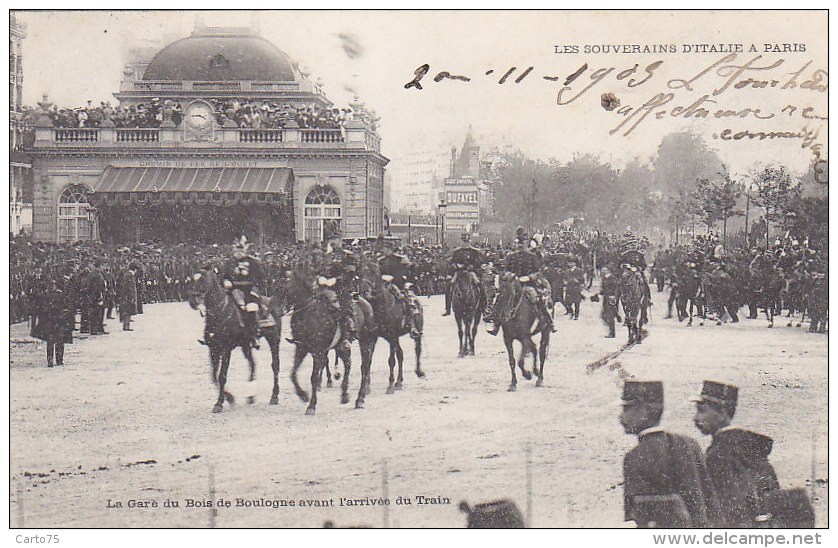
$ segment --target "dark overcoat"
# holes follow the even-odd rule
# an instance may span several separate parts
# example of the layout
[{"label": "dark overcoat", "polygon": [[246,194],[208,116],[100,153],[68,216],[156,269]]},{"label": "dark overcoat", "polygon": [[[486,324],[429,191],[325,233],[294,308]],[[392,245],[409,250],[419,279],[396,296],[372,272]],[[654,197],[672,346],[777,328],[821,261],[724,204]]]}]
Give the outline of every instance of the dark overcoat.
[{"label": "dark overcoat", "polygon": [[32,336],[46,342],[70,344],[73,342],[73,331],[75,320],[75,311],[70,301],[64,291],[59,288],[41,293],[37,298],[37,310],[31,332]]},{"label": "dark overcoat", "polygon": [[[624,458],[624,499],[625,521],[634,520],[642,527],[646,525],[636,512],[634,506],[634,498],[638,496],[667,495],[679,495],[683,501],[689,515],[691,527],[703,528],[717,526],[719,521],[718,510],[713,484],[705,464],[703,453],[697,443],[691,438],[658,430],[640,436],[638,444]],[[659,523],[658,526],[667,526]]]}]

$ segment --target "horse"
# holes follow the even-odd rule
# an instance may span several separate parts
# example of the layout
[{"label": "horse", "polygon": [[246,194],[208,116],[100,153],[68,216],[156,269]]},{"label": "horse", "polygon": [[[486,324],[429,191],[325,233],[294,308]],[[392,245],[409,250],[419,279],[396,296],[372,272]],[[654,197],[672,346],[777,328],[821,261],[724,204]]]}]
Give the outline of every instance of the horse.
[{"label": "horse", "polygon": [[[757,313],[759,308],[763,308],[768,323],[767,327],[772,328],[774,324],[774,318],[776,311],[781,299],[781,294],[785,283],[781,274],[774,265],[768,264],[760,271],[753,271],[750,273],[751,279],[751,300],[753,311]],[[751,314],[752,319],[755,319],[755,315]]]},{"label": "horse", "polygon": [[485,306],[483,293],[480,288],[475,286],[469,272],[461,272],[452,288],[452,306],[458,330],[459,344],[459,358],[469,355],[475,356],[475,339],[482,314]]},{"label": "horse", "polygon": [[693,308],[696,308],[697,313],[701,318],[705,317],[704,297],[703,297],[700,277],[694,270],[685,267],[676,273],[677,303],[676,307],[677,309],[679,322],[688,317],[687,327],[691,327],[693,320]]},{"label": "horse", "polygon": [[[252,338],[243,320],[242,312],[232,297],[220,285],[216,271],[212,269],[204,269],[193,275],[189,299],[190,306],[201,311],[205,316],[204,341],[209,349],[213,383],[218,386],[219,392],[218,398],[212,410],[213,414],[221,412],[225,399],[234,404],[234,397],[225,388],[232,350],[236,347],[240,347],[250,367],[250,382],[255,379],[255,361],[252,354]],[[279,345],[281,334],[281,320],[282,312],[278,302],[271,298],[267,306],[274,319],[275,326],[261,328],[262,336],[267,340],[271,355],[271,365],[273,372],[273,390],[269,405],[276,405],[278,401]]]},{"label": "horse", "polygon": [[[344,404],[349,402],[348,387],[351,365],[351,347],[348,341],[343,338],[337,311],[338,303],[336,293],[330,289],[309,283],[315,277],[303,266],[299,266],[300,270],[294,273],[291,280],[284,289],[288,293],[293,303],[293,312],[291,318],[292,342],[296,345],[291,378],[297,396],[304,402],[309,402],[305,415],[314,415],[316,411],[317,392],[320,387],[323,372],[328,366],[328,353],[333,350],[344,365],[344,371],[342,377],[340,403]],[[310,396],[299,384],[297,378],[297,371],[302,362],[310,353],[312,357],[311,390]],[[366,314],[362,305],[353,303],[353,313],[360,333],[365,334],[369,329],[369,320],[371,313],[367,305]],[[361,344],[362,366],[368,369],[372,354],[367,342],[368,334]],[[357,401],[363,401],[364,385],[362,381]]]},{"label": "horse", "polygon": [[549,327],[540,323],[536,331],[540,336],[539,346],[537,349],[532,337],[534,324],[539,321],[536,306],[526,294],[526,290],[513,274],[508,272],[502,277],[495,305],[495,321],[500,322],[503,333],[504,343],[507,350],[511,376],[508,392],[517,390],[516,364],[513,343],[516,339],[522,346],[521,354],[517,362],[523,377],[528,380],[532,378],[532,374],[526,369],[524,362],[528,353],[533,352],[533,373],[537,375],[536,387],[543,386],[544,368],[551,331]]},{"label": "horse", "polygon": [[622,303],[624,312],[624,322],[628,329],[628,344],[640,343],[642,339],[641,332],[643,325],[643,318],[642,311],[648,304],[642,279],[640,273],[632,270],[627,270],[620,277],[618,289],[619,301]]},{"label": "horse", "polygon": [[[384,339],[389,343],[390,351],[388,362],[390,373],[387,394],[392,394],[403,387],[403,365],[404,357],[399,338],[408,333],[407,316],[410,312],[396,296],[396,288],[389,284],[385,285],[376,262],[368,258],[364,258],[361,263],[361,271],[362,283],[365,287],[366,296],[372,307],[374,320],[376,327],[375,335]],[[424,378],[425,374],[421,368],[420,360],[422,345],[422,340],[421,336],[414,338],[415,360],[415,373],[418,378]],[[417,316],[417,330],[421,333],[423,326],[423,317],[421,313]],[[369,367],[362,381],[362,386],[369,386]],[[398,361],[398,378],[394,379],[394,368]]]}]

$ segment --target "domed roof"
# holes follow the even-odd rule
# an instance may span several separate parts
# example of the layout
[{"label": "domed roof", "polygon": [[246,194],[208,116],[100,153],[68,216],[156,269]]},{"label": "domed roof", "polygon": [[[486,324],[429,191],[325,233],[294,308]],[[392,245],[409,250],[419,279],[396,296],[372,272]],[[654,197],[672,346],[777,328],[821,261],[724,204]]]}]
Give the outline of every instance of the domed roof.
[{"label": "domed roof", "polygon": [[179,40],[162,49],[150,62],[143,76],[143,80],[163,81],[296,81],[295,72],[290,58],[270,42],[257,36],[240,34],[194,35]]}]

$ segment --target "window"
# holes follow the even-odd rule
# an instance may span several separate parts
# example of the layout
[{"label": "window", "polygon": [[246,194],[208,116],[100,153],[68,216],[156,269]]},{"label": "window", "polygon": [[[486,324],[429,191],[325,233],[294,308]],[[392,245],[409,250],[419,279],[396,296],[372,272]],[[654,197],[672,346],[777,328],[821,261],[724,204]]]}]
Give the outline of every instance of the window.
[{"label": "window", "polygon": [[94,233],[93,228],[94,221],[92,217],[87,195],[87,188],[82,185],[76,184],[68,187],[64,190],[59,198],[58,209],[58,243],[72,243],[78,241],[86,241],[91,239]]},{"label": "window", "polygon": [[320,242],[341,228],[341,222],[342,214],[339,196],[332,187],[325,185],[315,185],[306,197],[304,210],[305,236],[306,241]]}]

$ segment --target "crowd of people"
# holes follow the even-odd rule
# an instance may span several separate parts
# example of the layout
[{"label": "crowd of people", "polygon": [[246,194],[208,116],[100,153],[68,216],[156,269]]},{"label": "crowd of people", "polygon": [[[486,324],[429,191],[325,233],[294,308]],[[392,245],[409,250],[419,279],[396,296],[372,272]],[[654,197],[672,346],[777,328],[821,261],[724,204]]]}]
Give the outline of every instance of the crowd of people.
[{"label": "crowd of people", "polygon": [[[572,320],[579,318],[579,303],[587,296],[593,300],[603,299],[603,318],[614,336],[613,319],[619,317],[614,296],[616,284],[625,262],[644,274],[649,271],[649,283],[661,291],[670,284],[669,315],[676,304],[679,320],[691,317],[694,304],[698,315],[721,321],[739,321],[737,310],[746,305],[752,319],[762,310],[773,324],[774,314],[806,312],[812,331],[825,332],[828,297],[827,251],[789,237],[775,240],[769,247],[724,247],[716,235],[704,235],[684,244],[652,247],[648,239],[629,234],[611,235],[599,231],[567,231],[542,235],[519,234],[508,246],[464,242],[462,246],[476,251],[464,262],[448,247],[407,242],[397,250],[405,259],[405,276],[413,294],[425,296],[446,294],[446,308],[450,308],[450,289],[453,277],[462,269],[473,271],[486,297],[486,318],[492,320],[492,305],[500,272],[511,271],[530,278],[544,307],[561,303]],[[120,282],[130,270],[136,281],[136,313],[142,313],[142,304],[183,301],[188,297],[194,272],[206,267],[221,268],[234,251],[234,244],[140,244],[125,246],[89,242],[66,245],[32,243],[22,238],[10,242],[10,322],[30,321],[32,325],[43,306],[38,300],[50,290],[62,290],[73,311],[72,326],[77,312],[81,312],[80,330],[94,334],[103,332],[102,317],[110,318],[120,304]],[[286,282],[296,264],[323,248],[306,243],[288,243],[253,248],[264,273],[262,292],[269,297]],[[379,252],[375,242],[356,241],[345,243],[346,250],[362,256]],[[519,256],[522,250],[539,259],[521,264]],[[591,287],[596,277],[601,279],[599,294]]]},{"label": "crowd of people", "polygon": [[[242,99],[208,99],[214,109],[218,125],[242,128],[283,128],[293,121],[299,128],[322,129],[342,129],[349,120],[360,120],[375,131],[379,119],[374,111],[366,109],[363,105],[354,108],[323,108],[317,105],[282,103],[265,100]],[[183,106],[180,102],[169,99],[153,98],[144,104],[113,107],[108,101],[96,105],[90,100],[86,106],[71,108],[59,108],[53,104],[48,107],[47,114],[56,128],[98,128],[104,125],[120,128],[158,128],[168,119],[176,126],[181,125]],[[22,112],[23,122],[32,127],[37,119],[38,110],[30,107],[23,107]]]}]

